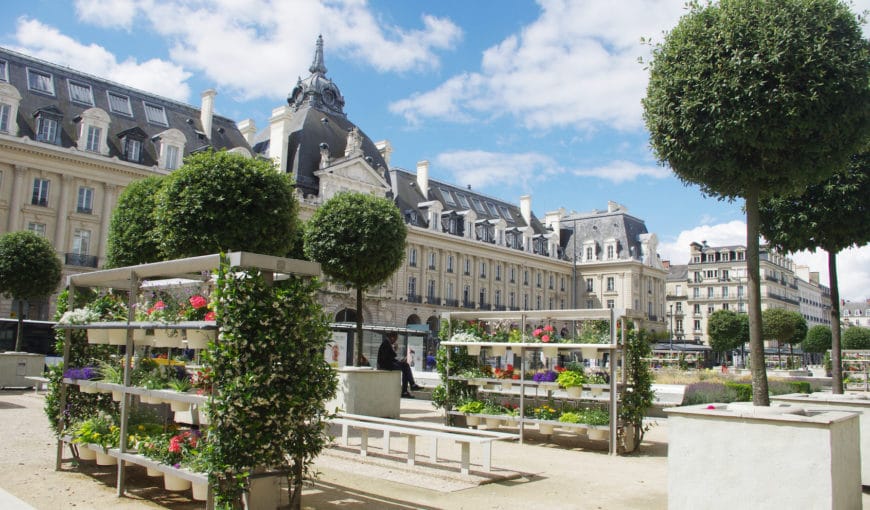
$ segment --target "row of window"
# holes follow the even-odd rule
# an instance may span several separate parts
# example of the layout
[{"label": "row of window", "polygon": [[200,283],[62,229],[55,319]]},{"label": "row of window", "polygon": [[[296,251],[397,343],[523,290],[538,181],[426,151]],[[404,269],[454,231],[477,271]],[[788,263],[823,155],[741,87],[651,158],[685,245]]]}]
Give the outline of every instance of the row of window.
[{"label": "row of window", "polygon": [[[54,76],[48,72],[26,67],[28,89],[37,93],[55,97],[56,93]],[[67,84],[70,101],[81,105],[90,106],[95,106],[93,89],[90,84],[68,79]],[[112,112],[130,117],[133,116],[130,97],[117,92],[106,91],[109,108]],[[145,112],[146,120],[150,123],[161,126],[168,126],[166,113],[163,106],[143,100],[143,107]],[[8,62],[0,59],[0,81],[9,82],[9,75]]]},{"label": "row of window", "polygon": [[[45,207],[49,207],[50,180],[45,178],[34,178],[33,183],[31,201],[31,205]],[[86,186],[80,186],[78,190],[76,212],[84,214],[93,214],[94,188]]]},{"label": "row of window", "polygon": [[[518,308],[517,295],[514,291],[507,292],[507,302],[503,301],[503,295],[501,289],[496,289],[493,293],[493,302],[488,301],[488,292],[487,288],[480,288],[477,297],[477,305],[483,308],[491,306],[497,308],[503,307]],[[461,298],[455,294],[454,282],[446,282],[445,287],[445,302],[454,306],[474,307],[474,303],[470,284],[463,286]],[[438,304],[437,283],[433,278],[427,282],[426,293],[427,303]],[[407,282],[407,293],[409,300],[419,302],[418,296],[417,277],[409,276]],[[522,294],[522,309],[530,309],[529,294]],[[543,297],[539,295],[535,297],[535,309],[543,309]],[[548,309],[554,309],[555,301],[552,297],[548,299]],[[564,299],[559,299],[559,309],[565,309]]]},{"label": "row of window", "polygon": [[[75,255],[84,256],[89,255],[91,246],[92,233],[90,230],[82,229],[75,229],[73,233],[73,244],[71,253]],[[46,237],[46,224],[37,222],[29,222],[27,228],[28,230],[42,237]]]},{"label": "row of window", "polygon": [[466,210],[472,207],[479,213],[490,215],[503,218],[509,222],[514,222],[513,216],[505,205],[497,205],[492,202],[484,202],[475,196],[470,197],[458,192],[455,193],[450,190],[442,187],[440,190],[446,204],[453,207],[459,206]]},{"label": "row of window", "polygon": [[[408,261],[409,267],[417,267],[418,261],[417,248],[409,248]],[[428,255],[428,270],[437,270],[437,253],[431,251]],[[447,255],[446,262],[446,273],[453,273],[455,269],[455,257],[452,255]],[[482,260],[479,264],[479,278],[487,278],[488,263]],[[464,275],[471,275],[472,262],[470,257],[466,257],[463,261],[464,265]],[[496,281],[502,281],[502,264],[496,264],[494,277]],[[510,283],[516,283],[516,267],[510,267],[508,271]],[[536,287],[542,288],[543,280],[543,276],[541,272],[536,272]],[[551,291],[555,289],[555,275],[549,275],[548,287]],[[529,270],[523,270],[523,285],[529,285]],[[559,279],[561,291],[565,291],[566,281],[564,275]]]},{"label": "row of window", "polygon": [[[715,287],[707,287],[706,298],[709,299],[719,298],[726,299],[730,298],[730,287],[726,286],[722,286],[721,291],[719,296],[715,296]],[[701,299],[701,287],[696,287],[692,289],[693,293],[692,297],[696,299]],[[737,286],[736,297],[739,298],[744,298],[744,287],[741,285]]]}]

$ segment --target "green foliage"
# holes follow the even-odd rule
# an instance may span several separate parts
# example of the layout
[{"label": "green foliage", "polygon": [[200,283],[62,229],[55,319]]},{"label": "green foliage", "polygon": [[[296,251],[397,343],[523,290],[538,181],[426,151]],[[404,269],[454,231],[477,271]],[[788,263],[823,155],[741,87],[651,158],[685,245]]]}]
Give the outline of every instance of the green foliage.
[{"label": "green foliage", "polygon": [[156,198],[162,184],[162,177],[152,176],[129,184],[119,196],[117,205],[112,214],[108,235],[105,267],[110,268],[154,262],[162,260],[154,213],[156,206]]},{"label": "green foliage", "polygon": [[456,409],[457,411],[466,414],[482,414],[485,407],[485,403],[481,401],[475,400],[469,400],[460,405]]},{"label": "green foliage", "polygon": [[556,381],[558,385],[564,388],[582,386],[586,381],[586,377],[582,371],[568,370],[564,370],[557,376]]},{"label": "green foliage", "polygon": [[[442,381],[433,392],[432,401],[433,407],[451,411],[456,405],[477,399],[477,387],[470,385],[465,381],[447,379],[447,371],[448,365],[450,374],[454,375],[473,370],[479,370],[477,359],[467,354],[467,350],[463,347],[454,348],[448,363],[448,347],[439,347],[436,353],[436,369]],[[452,423],[452,419],[449,414],[448,418]]]},{"label": "green foliage", "polygon": [[844,349],[870,349],[870,328],[852,326],[843,330],[842,344]]},{"label": "green foliage", "polygon": [[[728,387],[722,383],[710,381],[700,381],[702,382],[692,383],[685,388],[682,403],[685,406],[712,403],[726,403],[733,402],[738,400],[738,391],[734,388]],[[752,398],[751,389],[751,385],[747,385],[749,388],[749,397]]]},{"label": "green foliage", "polygon": [[825,352],[831,348],[832,342],[832,334],[830,326],[817,325],[810,328],[805,339],[801,345],[803,352],[820,353]]},{"label": "green foliage", "polygon": [[767,309],[762,312],[763,335],[765,339],[771,339],[790,344],[797,343],[803,340],[806,334],[806,322],[803,316],[798,312],[781,309]]},{"label": "green foliage", "polygon": [[625,366],[626,374],[629,385],[622,398],[622,404],[619,408],[619,417],[624,423],[634,425],[634,441],[635,449],[639,447],[644,436],[649,427],[643,425],[643,419],[648,409],[652,406],[656,393],[652,390],[653,376],[647,360],[652,356],[652,348],[644,331],[629,330],[626,335],[625,352]]},{"label": "green foliage", "polygon": [[230,251],[246,251],[282,257],[291,250],[296,226],[297,205],[290,177],[276,171],[270,162],[221,151],[215,152],[208,151],[194,154],[187,157],[183,166],[165,178],[157,198],[155,211],[156,229],[162,251],[167,258],[179,258]]},{"label": "green foliage", "polygon": [[304,251],[308,259],[319,262],[325,274],[356,289],[357,293],[357,332],[354,343],[354,365],[362,365],[362,291],[387,280],[401,265],[404,255],[407,230],[401,215],[395,205],[387,199],[359,193],[347,192],[337,194],[317,209],[307,224],[304,237]]},{"label": "green foliage", "polygon": [[753,396],[752,388],[752,384],[732,382],[729,381],[724,383],[726,388],[733,390],[736,394],[735,401],[751,401]]},{"label": "green foliage", "polygon": [[211,481],[220,503],[236,504],[244,488],[238,481],[253,469],[261,466],[285,470],[291,473],[291,488],[298,490],[313,460],[329,441],[325,426],[331,415],[325,408],[325,403],[334,396],[337,386],[335,371],[324,361],[323,351],[331,337],[327,319],[315,298],[317,285],[294,278],[268,285],[261,274],[228,267],[222,263],[214,292],[217,320],[221,325],[220,339],[206,354],[211,366],[215,391],[210,398],[208,409],[212,430],[214,470]]},{"label": "green foliage", "polygon": [[748,340],[748,323],[744,314],[738,314],[729,310],[716,310],[708,319],[707,325],[711,349],[716,352],[726,352],[735,349],[739,347]]}]

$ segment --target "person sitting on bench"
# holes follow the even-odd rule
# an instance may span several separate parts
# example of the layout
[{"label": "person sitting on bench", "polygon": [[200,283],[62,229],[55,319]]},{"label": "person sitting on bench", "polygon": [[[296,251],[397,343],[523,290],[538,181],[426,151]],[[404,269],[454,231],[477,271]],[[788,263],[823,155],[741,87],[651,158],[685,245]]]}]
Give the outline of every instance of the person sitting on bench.
[{"label": "person sitting on bench", "polygon": [[414,398],[410,391],[411,390],[417,391],[423,389],[415,383],[410,366],[406,361],[397,359],[396,356],[395,346],[397,341],[397,332],[390,332],[384,338],[379,348],[377,362],[377,368],[380,370],[402,370],[402,392],[401,396],[404,398]]}]

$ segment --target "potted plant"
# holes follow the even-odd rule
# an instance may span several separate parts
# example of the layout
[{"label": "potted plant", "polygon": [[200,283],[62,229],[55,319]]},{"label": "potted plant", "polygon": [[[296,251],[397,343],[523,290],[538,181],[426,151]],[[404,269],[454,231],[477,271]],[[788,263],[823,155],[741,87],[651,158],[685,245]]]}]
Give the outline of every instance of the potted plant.
[{"label": "potted plant", "polygon": [[565,388],[569,396],[573,398],[579,398],[582,394],[583,385],[586,383],[586,377],[582,370],[583,369],[567,369],[560,372],[556,378],[556,383],[561,387]]},{"label": "potted plant", "polygon": [[[116,362],[101,361],[99,365],[100,382],[122,385],[124,373],[123,367]],[[122,400],[124,394],[123,390],[111,390],[113,400],[117,402]]]},{"label": "potted plant", "polygon": [[591,391],[594,396],[598,396],[602,394],[604,388],[602,386],[607,384],[607,379],[603,374],[598,373],[592,374],[588,377],[587,384],[592,385]]},{"label": "potted plant", "polygon": [[484,407],[484,403],[476,400],[471,400],[465,402],[457,407],[457,411],[458,411],[466,415],[466,423],[470,426],[477,426],[480,422],[480,417],[476,415],[482,414]]},{"label": "potted plant", "polygon": [[487,427],[496,428],[502,424],[502,420],[499,416],[506,413],[507,409],[503,406],[494,402],[489,401],[485,403],[481,413],[487,416],[485,419]]},{"label": "potted plant", "polygon": [[586,432],[586,427],[584,426],[583,417],[582,413],[575,411],[567,411],[562,413],[559,417],[559,422],[564,423],[573,424],[577,425],[570,427],[570,430],[578,434],[582,434]]},{"label": "potted plant", "polygon": [[[119,429],[115,418],[105,413],[100,413],[92,417],[77,423],[71,427],[72,442],[85,447],[79,449],[79,457],[83,460],[96,460],[98,465],[114,465],[118,463],[115,457],[108,455],[108,448],[118,447],[120,438]],[[91,449],[88,445],[98,445],[101,449]]]},{"label": "potted plant", "polygon": [[[551,421],[558,420],[561,412],[547,404],[544,404],[539,407],[533,409],[533,414],[534,418],[544,421]],[[555,425],[551,423],[545,423],[538,423],[539,430],[542,434],[549,435],[553,434]]]},{"label": "potted plant", "polygon": [[609,432],[607,427],[610,423],[610,416],[607,410],[598,408],[588,408],[583,413],[583,422],[589,426],[587,433],[590,440],[602,440],[607,439]]},{"label": "potted plant", "polygon": [[[475,343],[479,342],[482,340],[473,333],[465,331],[459,331],[451,336],[450,341],[452,342]],[[467,353],[474,356],[479,355],[481,345],[467,345]]]},{"label": "potted plant", "polygon": [[[173,390],[180,393],[186,393],[194,387],[189,377],[185,376],[178,378],[170,379],[168,385]],[[188,402],[170,401],[171,411],[178,412],[182,412],[189,411],[190,407],[190,403]]]}]

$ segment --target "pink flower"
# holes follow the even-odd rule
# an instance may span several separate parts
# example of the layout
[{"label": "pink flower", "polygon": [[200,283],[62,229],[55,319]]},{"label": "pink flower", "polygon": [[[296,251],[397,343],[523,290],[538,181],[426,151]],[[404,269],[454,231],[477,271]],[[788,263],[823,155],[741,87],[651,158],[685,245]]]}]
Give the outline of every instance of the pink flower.
[{"label": "pink flower", "polygon": [[210,311],[208,312],[207,312],[204,318],[205,321],[216,321],[216,316],[214,311]]},{"label": "pink flower", "polygon": [[147,313],[149,314],[149,315],[155,311],[157,311],[165,309],[165,303],[161,300],[162,301],[157,301],[153,306],[149,308]]},{"label": "pink flower", "polygon": [[544,331],[550,332],[554,331],[554,330],[553,326],[549,325],[547,325],[543,327]]},{"label": "pink flower", "polygon": [[711,404],[706,407],[707,410],[715,410],[716,408],[715,406]]},{"label": "pink flower", "polygon": [[533,335],[536,337],[540,336],[541,335],[543,331],[541,328],[538,328],[533,331]]},{"label": "pink flower", "polygon": [[207,300],[203,296],[199,295],[194,295],[189,298],[189,302],[194,309],[199,309],[207,306]]},{"label": "pink flower", "polygon": [[541,341],[545,343],[549,342],[550,340],[550,336],[548,335],[544,335],[541,337]]}]

